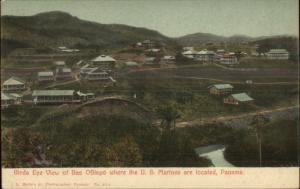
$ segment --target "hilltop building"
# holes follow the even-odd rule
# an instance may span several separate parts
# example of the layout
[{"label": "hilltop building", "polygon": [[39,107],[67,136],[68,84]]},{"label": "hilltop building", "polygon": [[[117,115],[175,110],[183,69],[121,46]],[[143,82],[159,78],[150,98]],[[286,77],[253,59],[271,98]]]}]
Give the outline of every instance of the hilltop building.
[{"label": "hilltop building", "polygon": [[149,40],[145,40],[142,42],[142,46],[147,49],[152,48],[154,48],[156,45],[157,44],[153,41]]},{"label": "hilltop building", "polygon": [[220,55],[219,62],[222,64],[226,64],[228,65],[233,64],[237,64],[238,62],[237,58],[234,53],[227,53],[229,54],[225,54],[221,56]]},{"label": "hilltop building", "polygon": [[289,58],[289,52],[287,50],[283,49],[271,49],[270,51],[265,54],[267,59],[274,60],[288,60]]},{"label": "hilltop building", "polygon": [[90,62],[92,66],[97,67],[103,70],[113,70],[115,66],[116,60],[113,58],[109,56],[105,55],[101,55],[91,60]]},{"label": "hilltop building", "polygon": [[108,71],[105,71],[97,67],[89,67],[85,66],[81,68],[80,73],[81,78],[88,80],[103,80],[101,81],[109,80],[109,79],[111,76]]},{"label": "hilltop building", "polygon": [[17,77],[12,77],[8,79],[9,80],[4,81],[2,89],[4,91],[19,91],[26,90],[26,88],[25,81],[24,81],[21,79]]},{"label": "hilltop building", "polygon": [[165,56],[161,59],[161,63],[170,64],[174,64],[176,60],[176,57],[174,56]]},{"label": "hilltop building", "polygon": [[1,92],[1,109],[3,109],[9,107],[11,105],[17,105],[22,103],[22,96],[18,94],[14,93],[5,93]]},{"label": "hilltop building", "polygon": [[254,99],[249,96],[245,93],[240,93],[236,94],[232,94],[227,97],[223,99],[223,102],[226,104],[231,104],[238,105],[242,103],[248,103],[253,101]]},{"label": "hilltop building", "polygon": [[55,80],[54,73],[51,71],[47,72],[38,72],[38,81],[41,82],[53,81]]},{"label": "hilltop building", "polygon": [[219,95],[224,95],[228,94],[232,92],[233,86],[230,84],[215,84],[213,85],[212,85],[208,87],[209,89],[210,94],[216,95],[221,96]]},{"label": "hilltop building", "polygon": [[195,58],[195,60],[203,62],[212,63],[215,61],[215,57],[216,55],[213,51],[201,50],[200,52],[196,53]]}]

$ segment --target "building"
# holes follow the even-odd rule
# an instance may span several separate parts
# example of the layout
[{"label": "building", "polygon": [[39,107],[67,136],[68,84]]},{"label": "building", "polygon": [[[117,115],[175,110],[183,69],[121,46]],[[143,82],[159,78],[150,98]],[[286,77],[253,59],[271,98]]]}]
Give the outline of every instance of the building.
[{"label": "building", "polygon": [[267,59],[276,60],[288,60],[289,58],[289,52],[287,50],[283,49],[271,49],[270,51],[266,53],[266,57]]},{"label": "building", "polygon": [[40,104],[57,103],[71,103],[76,102],[77,99],[75,95],[75,91],[73,90],[34,90],[32,94],[34,104]]},{"label": "building", "polygon": [[86,94],[79,91],[75,92],[74,90],[34,90],[32,94],[32,96],[34,104],[57,104],[72,103],[76,103],[83,102],[85,101],[94,99],[95,97],[94,93],[86,93]]},{"label": "building", "polygon": [[161,63],[170,64],[174,64],[176,60],[175,56],[165,56],[161,59]]},{"label": "building", "polygon": [[212,63],[216,60],[215,59],[216,54],[212,51],[202,50],[197,53],[196,54],[194,58],[195,58],[195,60],[208,63]]},{"label": "building", "polygon": [[145,66],[146,65],[150,65],[155,64],[155,58],[153,57],[146,57],[144,61]]},{"label": "building", "polygon": [[2,89],[4,91],[19,91],[26,90],[26,88],[25,81],[24,81],[21,79],[17,77],[12,77],[8,79],[9,80],[4,81]]},{"label": "building", "polygon": [[194,51],[194,47],[183,47],[183,51]]},{"label": "building", "polygon": [[131,61],[127,61],[129,62],[126,62],[123,64],[127,67],[138,67],[138,63]]},{"label": "building", "polygon": [[9,107],[11,105],[17,105],[22,103],[22,96],[18,94],[14,93],[5,93],[1,92],[1,109],[3,109]]},{"label": "building", "polygon": [[41,82],[53,81],[55,80],[54,73],[52,72],[38,72],[38,81]]},{"label": "building", "polygon": [[182,52],[182,54],[184,57],[194,59],[195,56],[197,52],[190,50]]},{"label": "building", "polygon": [[213,85],[212,85],[208,87],[209,89],[210,94],[219,95],[224,95],[228,94],[232,92],[233,86],[230,84],[215,84]]},{"label": "building", "polygon": [[56,80],[60,80],[71,79],[73,78],[72,74],[72,70],[69,68],[57,68],[56,70],[56,74],[55,76]]},{"label": "building", "polygon": [[156,44],[154,41],[148,40],[144,40],[142,43],[143,47],[148,49],[149,48],[153,48],[157,45]]},{"label": "building", "polygon": [[227,53],[229,54],[225,54],[220,57],[219,62],[222,64],[226,64],[228,65],[233,64],[237,64],[238,62],[237,58],[234,53]]},{"label": "building", "polygon": [[82,79],[91,80],[89,81],[94,80],[103,80],[101,81],[109,80],[110,75],[111,76],[108,71],[105,71],[99,68],[95,67],[91,68],[87,68],[81,69],[80,75]]},{"label": "building", "polygon": [[63,61],[55,61],[54,63],[57,69],[58,68],[62,68],[66,66],[65,62]]},{"label": "building", "polygon": [[245,93],[240,93],[238,94],[232,94],[225,98],[223,100],[225,104],[232,104],[237,105],[243,103],[248,103],[253,101],[254,99],[249,96]]},{"label": "building", "polygon": [[113,70],[115,66],[116,60],[113,58],[109,56],[105,55],[101,55],[97,57],[92,60],[91,61],[91,65],[95,67],[97,67],[103,70]]}]

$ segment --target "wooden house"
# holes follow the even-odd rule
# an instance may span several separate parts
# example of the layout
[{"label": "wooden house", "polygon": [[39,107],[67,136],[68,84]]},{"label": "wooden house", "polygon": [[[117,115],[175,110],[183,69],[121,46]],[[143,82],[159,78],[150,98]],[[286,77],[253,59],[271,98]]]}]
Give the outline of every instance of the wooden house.
[{"label": "wooden house", "polygon": [[56,70],[56,74],[55,76],[56,80],[72,79],[73,75],[72,77],[72,70],[69,68],[57,68]]},{"label": "wooden house", "polygon": [[39,82],[43,82],[54,81],[55,79],[53,72],[38,72],[38,80]]},{"label": "wooden house", "polygon": [[232,92],[233,86],[229,84],[215,84],[213,85],[212,85],[208,87],[209,89],[210,94],[219,95],[217,96],[224,95],[228,94]]},{"label": "wooden house", "polygon": [[95,58],[90,61],[91,65],[92,66],[97,67],[103,70],[113,70],[115,66],[116,62],[117,61],[113,58],[109,56],[105,55],[101,55]]},{"label": "wooden house", "polygon": [[25,81],[24,81],[21,79],[17,77],[12,77],[7,80],[3,82],[2,90],[5,91],[19,91],[26,90],[26,88]]},{"label": "wooden house", "polygon": [[227,97],[223,99],[224,104],[231,104],[238,105],[242,103],[248,103],[253,101],[254,99],[249,96],[245,93],[239,93],[237,94],[232,94]]},{"label": "wooden house", "polygon": [[21,104],[22,102],[22,96],[18,94],[14,93],[1,93],[1,109],[3,109],[9,107],[10,105],[14,105]]}]

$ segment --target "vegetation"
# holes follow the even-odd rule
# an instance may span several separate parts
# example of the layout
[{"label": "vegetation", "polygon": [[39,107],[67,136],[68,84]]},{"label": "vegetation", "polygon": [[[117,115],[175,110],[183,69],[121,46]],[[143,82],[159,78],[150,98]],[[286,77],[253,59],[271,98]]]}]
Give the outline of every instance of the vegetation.
[{"label": "vegetation", "polygon": [[[278,120],[277,121],[273,121],[266,127],[261,128],[261,145],[262,157],[261,166],[298,166],[298,135],[297,137],[298,129],[298,120]],[[260,166],[260,159],[259,150],[257,147],[257,142],[255,134],[250,130],[240,130],[233,136],[231,141],[229,141],[227,149],[225,151],[225,158],[233,164],[237,166],[247,166],[256,167]]]}]

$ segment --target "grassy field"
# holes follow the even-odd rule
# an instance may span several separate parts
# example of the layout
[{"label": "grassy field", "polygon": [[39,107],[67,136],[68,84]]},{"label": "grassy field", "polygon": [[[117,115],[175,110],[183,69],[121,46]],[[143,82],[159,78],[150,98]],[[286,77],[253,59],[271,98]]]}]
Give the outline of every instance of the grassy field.
[{"label": "grassy field", "polygon": [[297,62],[295,62],[288,60],[269,60],[261,58],[254,58],[250,57],[252,58],[242,58],[240,61],[240,63],[232,66],[234,68],[273,68],[294,69],[297,69],[299,66]]}]

